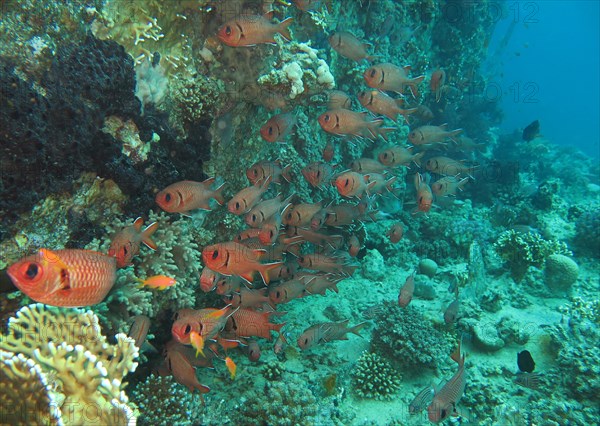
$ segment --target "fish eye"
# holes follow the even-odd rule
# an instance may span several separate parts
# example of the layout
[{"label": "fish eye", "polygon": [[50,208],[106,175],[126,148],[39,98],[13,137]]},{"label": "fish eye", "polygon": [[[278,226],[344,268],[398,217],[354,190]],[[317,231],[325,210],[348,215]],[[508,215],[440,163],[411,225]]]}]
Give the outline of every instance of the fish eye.
[{"label": "fish eye", "polygon": [[278,291],[276,293],[276,298],[279,299],[281,298],[281,293],[282,292]]},{"label": "fish eye", "polygon": [[252,222],[256,222],[257,220],[256,214],[253,214],[252,217]]},{"label": "fish eye", "polygon": [[319,178],[321,174],[320,170],[318,170],[316,174],[317,178]]},{"label": "fish eye", "polygon": [[269,232],[270,237],[272,238],[274,236],[274,232],[275,231],[271,230]]},{"label": "fish eye", "polygon": [[218,250],[215,250],[212,255],[212,259],[215,260],[213,259],[217,259],[219,252],[218,254]]},{"label": "fish eye", "polygon": [[376,70],[373,68],[370,72],[370,76],[371,78],[375,77],[376,73]]},{"label": "fish eye", "polygon": [[225,34],[227,35],[231,35],[232,31],[230,26],[227,26],[225,29]]},{"label": "fish eye", "polygon": [[303,262],[304,264],[305,260],[303,256],[301,256],[300,258],[299,256],[298,262],[302,264]]},{"label": "fish eye", "polygon": [[304,345],[307,345],[308,343],[308,338],[305,338],[303,342]]},{"label": "fish eye", "polygon": [[329,122],[331,117],[329,116],[331,115],[327,114],[324,116],[324,121],[327,122]]},{"label": "fish eye", "polygon": [[188,324],[187,324],[184,331],[186,335],[187,334],[190,333],[191,329],[191,326]]},{"label": "fish eye", "polygon": [[271,135],[273,134],[273,128],[271,125],[268,129],[268,134]]},{"label": "fish eye", "polygon": [[25,272],[26,277],[30,279],[34,279],[37,275],[39,271],[39,268],[37,264],[35,263],[30,263],[28,266],[26,271]]},{"label": "fish eye", "polygon": [[168,192],[165,196],[165,200],[166,202],[170,202],[171,200],[171,194],[169,193]]},{"label": "fish eye", "polygon": [[345,182],[344,187],[347,187],[349,184],[349,179],[346,179]]},{"label": "fish eye", "polygon": [[124,246],[123,249],[123,254],[126,255],[128,254],[128,251],[126,246]]},{"label": "fish eye", "polygon": [[446,409],[442,409],[441,414],[442,419],[446,417],[446,413],[447,413]]},{"label": "fish eye", "polygon": [[384,159],[387,159],[388,157],[388,153],[384,153],[383,156]]},{"label": "fish eye", "polygon": [[238,202],[236,202],[235,205],[236,210],[240,208],[240,203]]}]

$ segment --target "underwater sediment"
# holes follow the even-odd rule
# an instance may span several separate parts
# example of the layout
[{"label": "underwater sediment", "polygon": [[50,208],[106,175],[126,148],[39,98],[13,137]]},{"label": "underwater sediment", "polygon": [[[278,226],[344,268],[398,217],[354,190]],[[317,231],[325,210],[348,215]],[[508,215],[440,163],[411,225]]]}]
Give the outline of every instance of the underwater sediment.
[{"label": "underwater sediment", "polygon": [[[2,366],[0,424],[70,424],[275,425],[506,424],[597,424],[600,385],[599,332],[600,191],[597,160],[551,141],[551,135],[500,134],[501,109],[484,94],[490,78],[480,71],[497,19],[494,2],[290,1],[225,0],[43,2],[4,0],[0,28],[0,349]],[[533,369],[517,364],[517,355],[527,350],[535,361]],[[38,398],[30,405],[20,402],[31,393]]]}]

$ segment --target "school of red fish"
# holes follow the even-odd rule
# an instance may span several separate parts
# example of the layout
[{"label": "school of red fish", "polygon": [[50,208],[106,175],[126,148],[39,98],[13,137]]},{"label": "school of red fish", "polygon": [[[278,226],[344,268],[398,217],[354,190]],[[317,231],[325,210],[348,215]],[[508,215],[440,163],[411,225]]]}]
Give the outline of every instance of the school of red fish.
[{"label": "school of red fish", "polygon": [[[259,161],[247,169],[248,187],[241,189],[226,203],[223,179],[212,177],[202,182],[182,181],[171,184],[155,195],[156,204],[166,212],[187,215],[198,209],[209,210],[224,205],[230,214],[242,216],[248,226],[230,241],[219,242],[202,248],[203,269],[199,279],[199,291],[218,293],[226,306],[179,310],[171,327],[173,340],[166,345],[164,368],[192,391],[209,392],[209,388],[198,381],[194,368],[212,366],[214,358],[224,361],[233,381],[236,374],[236,363],[222,352],[239,346],[252,362],[260,360],[262,340],[271,341],[275,332],[274,352],[281,353],[288,344],[289,334],[281,331],[286,322],[273,322],[284,315],[279,306],[299,299],[338,291],[338,284],[352,275],[359,265],[356,257],[364,243],[356,232],[362,221],[378,219],[377,200],[386,197],[400,198],[403,193],[397,186],[400,167],[407,168],[414,184],[414,213],[427,214],[440,198],[453,197],[472,179],[476,166],[437,154],[441,151],[463,152],[481,148],[459,130],[426,124],[432,114],[425,105],[416,105],[425,76],[410,77],[411,68],[390,63],[373,63],[378,58],[368,52],[372,48],[349,32],[342,31],[329,35],[331,48],[348,60],[373,62],[364,73],[365,87],[356,93],[359,104],[367,111],[353,111],[353,96],[338,90],[329,92],[327,110],[314,119],[326,133],[345,139],[375,142],[380,136],[385,142],[396,127],[384,125],[386,120],[412,125],[406,145],[383,146],[374,158],[355,158],[345,168],[331,163],[336,145],[329,140],[322,153],[322,160],[309,163],[301,171],[302,176],[317,192],[332,184],[344,202],[306,202],[293,195],[283,196],[279,190],[295,178],[290,167],[276,159]],[[140,252],[141,243],[154,250],[158,246],[150,239],[158,226],[155,222],[143,229],[143,220],[139,217],[135,222],[114,235],[108,254],[76,249],[44,249],[13,264],[7,271],[15,285],[35,301],[55,306],[76,307],[95,305],[103,300],[115,282],[117,268],[127,268]],[[236,48],[274,42],[276,33],[290,41],[291,17],[275,24],[270,13],[263,16],[244,16],[223,24],[216,35],[223,44]],[[429,420],[437,423],[456,413],[456,404],[463,394],[466,380],[465,358],[460,349],[453,356],[459,367],[454,377],[441,389],[426,388],[418,394],[410,408],[413,415],[427,408]],[[345,321],[310,325],[297,339],[297,345],[304,351],[328,342],[348,339],[348,333],[358,334],[365,324],[350,325]],[[293,112],[287,111],[271,117],[258,131],[266,143],[285,143],[293,134],[298,120]],[[431,72],[429,88],[437,103],[444,96],[447,77],[445,70],[437,69]],[[143,344],[150,325],[150,318],[139,316],[129,332],[139,347]],[[158,275],[139,280],[141,286],[162,290],[176,284],[170,276]],[[399,291],[398,302],[403,309],[411,303],[415,286],[413,272]],[[397,243],[402,239],[405,226],[397,221],[386,231],[390,242]],[[448,324],[456,320],[459,295],[443,315]],[[318,2],[295,1],[303,11],[318,7]],[[275,186],[277,194],[269,199],[266,194]],[[439,177],[431,183],[431,174]]]}]

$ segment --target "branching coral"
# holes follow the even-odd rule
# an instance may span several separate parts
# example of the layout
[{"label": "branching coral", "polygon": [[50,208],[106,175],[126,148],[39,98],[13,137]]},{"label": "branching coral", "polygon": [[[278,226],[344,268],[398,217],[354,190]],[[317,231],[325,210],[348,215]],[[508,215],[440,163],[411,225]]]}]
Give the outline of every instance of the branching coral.
[{"label": "branching coral", "polygon": [[434,368],[439,360],[451,353],[451,340],[448,335],[435,329],[426,318],[413,307],[401,308],[395,303],[385,301],[383,305],[385,312],[377,318],[372,340],[372,348],[374,352],[386,357],[393,365],[403,372],[416,367],[425,367]]},{"label": "branching coral", "polygon": [[380,400],[387,399],[391,399],[394,393],[398,390],[400,382],[400,374],[392,368],[388,362],[375,353],[371,353],[365,352],[357,361],[353,374],[353,383],[355,392],[360,396],[366,398],[374,398]]},{"label": "branching coral", "polygon": [[[2,406],[2,413],[10,413],[16,423],[49,420],[53,423],[69,425],[92,424],[128,424],[134,414],[127,405],[128,399],[122,389],[124,376],[135,369],[138,350],[132,339],[122,334],[115,336],[116,344],[109,344],[105,336],[101,335],[98,319],[93,312],[76,309],[62,309],[35,304],[24,307],[9,321],[7,335],[0,335],[0,349],[2,353],[3,373],[8,380],[27,380],[26,384],[13,382],[0,390],[0,401],[5,404],[18,397],[14,387],[37,389],[36,395],[41,405],[36,406],[34,412],[15,412],[12,407]],[[45,407],[44,402],[52,405]],[[31,414],[37,418],[28,418]]]}]

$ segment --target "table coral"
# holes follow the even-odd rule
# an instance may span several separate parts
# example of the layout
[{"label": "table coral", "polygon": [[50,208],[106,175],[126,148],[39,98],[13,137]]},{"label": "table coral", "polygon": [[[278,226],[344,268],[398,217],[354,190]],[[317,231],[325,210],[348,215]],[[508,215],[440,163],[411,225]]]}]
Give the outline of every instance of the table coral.
[{"label": "table coral", "polygon": [[[35,414],[38,421],[48,417],[55,424],[75,425],[88,424],[105,424],[126,425],[133,419],[134,414],[127,404],[129,400],[122,389],[124,377],[137,367],[138,350],[132,339],[123,334],[115,336],[116,344],[109,344],[106,337],[101,334],[98,319],[93,312],[79,309],[65,309],[50,307],[40,304],[34,304],[22,308],[9,322],[7,335],[0,335],[0,349],[2,353],[3,371],[7,378],[29,378],[28,384],[22,386],[38,389],[38,402],[54,402],[53,406],[37,406]],[[2,388],[0,402],[10,402],[12,385]],[[27,422],[27,412],[12,413],[17,422]],[[2,413],[10,413],[10,407],[2,407]],[[28,368],[28,372],[24,372],[24,362]]]}]

